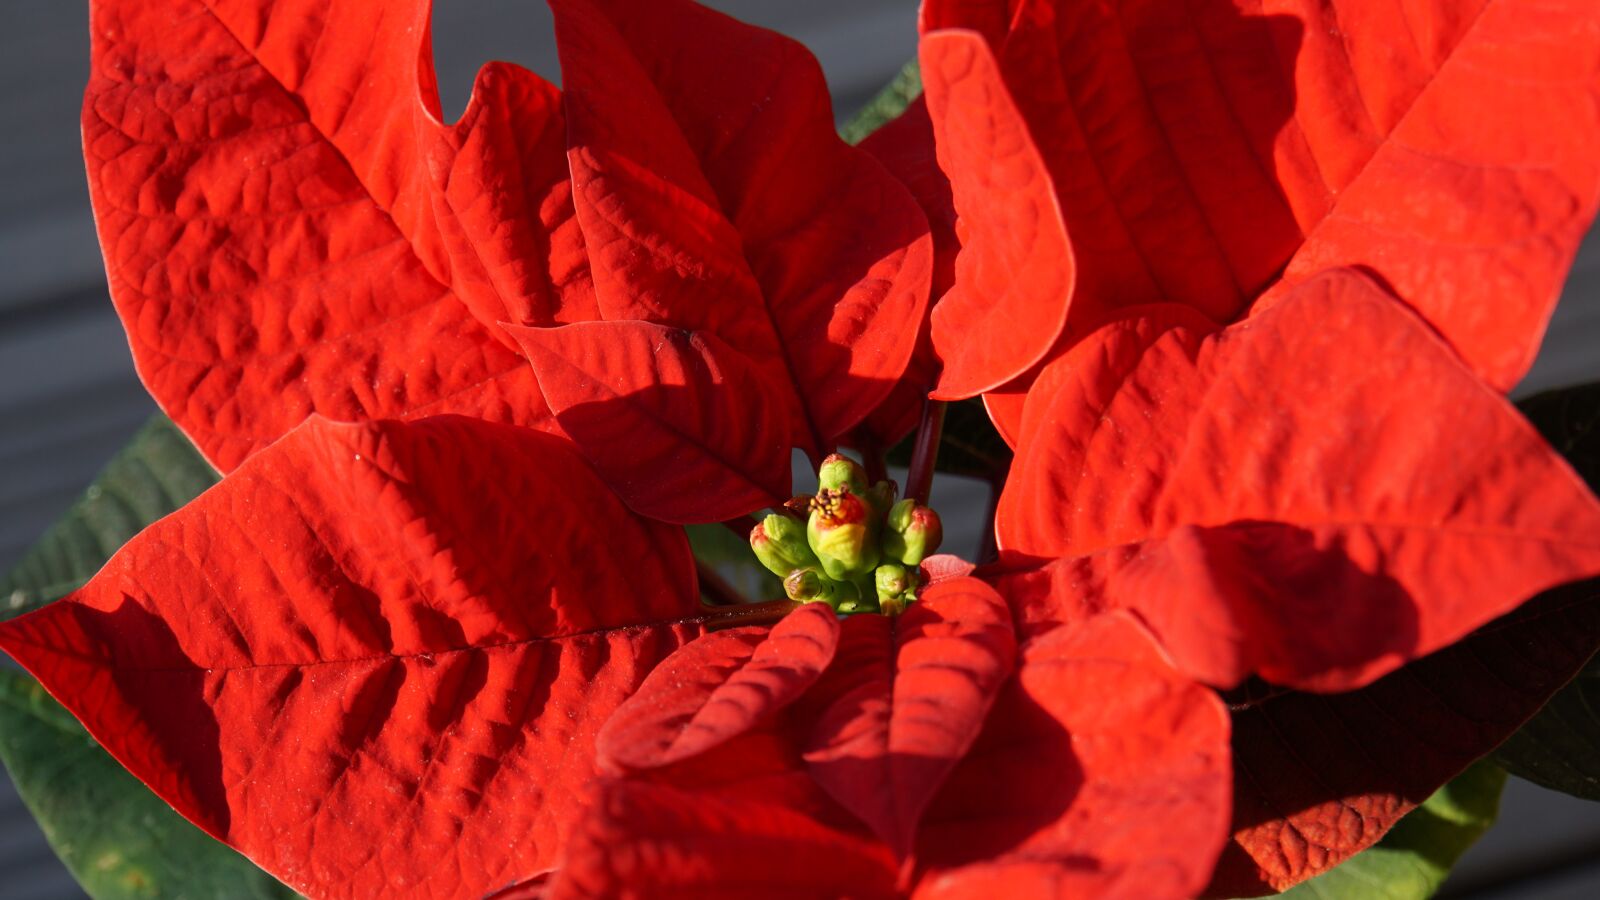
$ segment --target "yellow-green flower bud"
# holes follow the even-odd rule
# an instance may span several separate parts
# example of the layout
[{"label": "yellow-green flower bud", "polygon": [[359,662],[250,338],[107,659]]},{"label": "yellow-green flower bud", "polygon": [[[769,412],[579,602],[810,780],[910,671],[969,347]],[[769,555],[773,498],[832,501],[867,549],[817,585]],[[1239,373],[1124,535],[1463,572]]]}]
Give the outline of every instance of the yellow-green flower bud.
[{"label": "yellow-green flower bud", "polygon": [[909,573],[905,567],[896,563],[884,563],[875,570],[874,580],[879,608],[885,615],[894,615],[903,611],[906,604],[915,599],[915,575]]},{"label": "yellow-green flower bud", "polygon": [[820,564],[808,544],[805,525],[801,520],[780,514],[770,514],[753,529],[750,535],[750,544],[756,556],[764,566],[781,578],[786,577],[797,568],[816,567]]},{"label": "yellow-green flower bud", "polygon": [[897,484],[891,480],[882,480],[873,485],[866,493],[865,498],[873,510],[877,518],[881,519],[886,516],[894,505],[897,492]]},{"label": "yellow-green flower bud", "polygon": [[942,541],[942,522],[935,511],[908,498],[899,502],[890,510],[881,542],[884,556],[910,566],[917,566],[929,555],[935,553]]},{"label": "yellow-green flower bud", "polygon": [[869,573],[877,565],[879,557],[877,521],[866,502],[847,488],[820,491],[813,503],[806,530],[809,545],[822,565],[824,574],[835,580],[848,581]]},{"label": "yellow-green flower bud", "polygon": [[846,606],[854,607],[859,604],[859,592],[853,584],[837,582],[824,576],[814,568],[794,570],[783,582],[785,593],[791,599],[801,603],[822,602],[841,610]]},{"label": "yellow-green flower bud", "polygon": [[865,470],[853,460],[841,454],[835,453],[826,457],[821,464],[818,475],[819,485],[819,493],[842,488],[847,488],[857,495],[864,495],[867,490],[867,478]]}]

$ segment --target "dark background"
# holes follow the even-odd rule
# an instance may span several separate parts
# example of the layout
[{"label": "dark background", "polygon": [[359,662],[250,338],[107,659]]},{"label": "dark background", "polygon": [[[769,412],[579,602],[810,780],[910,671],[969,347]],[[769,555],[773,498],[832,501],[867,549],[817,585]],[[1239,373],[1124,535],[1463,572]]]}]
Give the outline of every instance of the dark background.
[{"label": "dark background", "polygon": [[[122,332],[107,298],[80,159],[78,113],[87,67],[87,0],[0,0],[0,442],[0,568],[6,567],[68,506],[97,471],[155,409],[134,376]],[[1600,807],[1511,780],[1499,824],[1464,860],[1445,893],[1456,896],[1550,900],[1600,897]],[[875,92],[915,51],[915,0],[721,0],[710,5],[802,40],[821,58],[839,110],[847,115]],[[460,113],[477,66],[490,59],[511,59],[558,81],[548,13],[540,0],[436,0],[435,44],[446,116]],[[1600,236],[1590,234],[1535,368],[1518,394],[1600,378]],[[80,897],[81,892],[51,852],[6,779],[0,779],[0,900]],[[950,501],[971,493],[950,489]]]}]

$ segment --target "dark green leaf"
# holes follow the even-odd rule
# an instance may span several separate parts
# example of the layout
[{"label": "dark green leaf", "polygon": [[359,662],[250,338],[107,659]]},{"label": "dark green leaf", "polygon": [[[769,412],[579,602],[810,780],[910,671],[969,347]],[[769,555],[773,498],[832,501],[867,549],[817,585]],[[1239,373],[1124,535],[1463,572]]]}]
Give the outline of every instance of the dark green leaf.
[{"label": "dark green leaf", "polygon": [[53,848],[91,896],[98,898],[279,898],[295,894],[237,854],[181,818],[103,751],[62,707],[49,698],[32,678],[0,668],[0,757],[13,774],[20,795],[38,820]]},{"label": "dark green leaf", "polygon": [[[12,670],[0,669],[0,756],[51,845],[88,892],[96,898],[290,898],[294,894],[244,858],[191,825],[122,768],[32,678]],[[93,575],[118,548],[147,524],[173,511],[216,482],[218,476],[166,417],[157,416],[144,426],[67,512],[0,582],[0,597],[7,598],[0,619],[20,615],[71,592]]]},{"label": "dark green leaf", "polygon": [[1488,761],[1480,761],[1443,787],[1394,826],[1378,844],[1317,877],[1292,888],[1277,896],[1299,900],[1368,900],[1420,900],[1434,895],[1462,854],[1491,826],[1496,817],[1506,772]]},{"label": "dark green leaf", "polygon": [[[1495,759],[1513,774],[1546,787],[1591,800],[1600,800],[1600,657],[1595,658],[1531,720],[1495,752]],[[1557,451],[1563,455],[1594,490],[1600,490],[1600,384],[1591,384],[1568,389],[1545,392],[1520,402],[1518,406]],[[1592,589],[1600,594],[1600,580],[1595,581]]]},{"label": "dark green leaf", "polygon": [[123,544],[146,525],[171,512],[217,481],[217,475],[167,417],[156,415],[119,452],[64,517],[51,527],[6,576],[0,579],[0,620],[11,618],[53,601],[82,585]]},{"label": "dark green leaf", "polygon": [[850,144],[857,144],[882,125],[898,116],[922,91],[920,72],[917,61],[913,60],[905,65],[893,80],[859,110],[840,130],[841,137]]}]

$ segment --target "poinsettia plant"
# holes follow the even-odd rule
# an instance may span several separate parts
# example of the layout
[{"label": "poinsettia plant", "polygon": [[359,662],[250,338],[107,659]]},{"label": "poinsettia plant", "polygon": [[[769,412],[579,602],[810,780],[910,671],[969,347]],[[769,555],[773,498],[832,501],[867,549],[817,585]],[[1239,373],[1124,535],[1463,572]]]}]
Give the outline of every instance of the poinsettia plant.
[{"label": "poinsettia plant", "polygon": [[[1404,889],[1431,892],[1463,845],[1443,846],[1416,817],[1466,791],[1486,820],[1503,774],[1485,759],[1580,672],[1599,644],[1600,504],[1559,449],[1589,472],[1582,428],[1542,435],[1503,396],[1526,371],[1600,190],[1600,10],[1587,0],[1146,4],[1080,0],[925,0],[918,61],[843,142],[817,64],[799,44],[684,0],[552,0],[563,87],[500,62],[483,68],[460,120],[441,120],[424,0],[94,0],[84,149],[112,296],[146,386],[179,430],[143,477],[215,466],[91,560],[82,584],[0,625],[0,643],[131,775],[203,832],[307,896],[1246,896],[1360,870],[1375,843],[1423,861]],[[781,595],[743,597],[684,525],[748,534],[747,564],[781,580]],[[940,462],[997,487],[992,509],[939,509],[931,485]],[[203,863],[262,878],[197,834],[154,854],[178,882]],[[1533,777],[1560,728],[1538,718],[1494,759]],[[972,518],[988,542],[970,558],[938,553],[945,525]],[[0,746],[24,785],[29,754],[51,745],[25,734]],[[151,883],[140,867],[91,885],[111,896]],[[46,711],[49,699],[15,680],[13,708]],[[793,451],[809,458],[816,484],[791,482]]]}]

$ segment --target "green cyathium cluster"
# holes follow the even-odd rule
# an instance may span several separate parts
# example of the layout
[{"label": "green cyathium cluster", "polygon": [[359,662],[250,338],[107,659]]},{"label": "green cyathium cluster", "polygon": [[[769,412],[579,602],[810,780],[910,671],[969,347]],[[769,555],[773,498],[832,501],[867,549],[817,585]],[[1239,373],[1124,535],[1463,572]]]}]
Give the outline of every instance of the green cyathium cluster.
[{"label": "green cyathium cluster", "polygon": [[942,539],[942,524],[936,512],[910,498],[896,501],[897,485],[886,479],[868,487],[866,474],[860,465],[841,454],[828,455],[819,468],[817,494],[796,496],[781,509],[766,516],[750,533],[752,550],[764,566],[783,579],[786,595],[800,602],[826,602],[841,614],[868,613],[897,614],[916,599],[921,577],[919,564],[937,549]]}]

